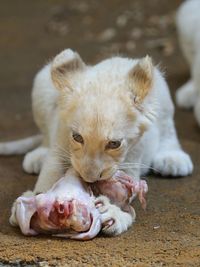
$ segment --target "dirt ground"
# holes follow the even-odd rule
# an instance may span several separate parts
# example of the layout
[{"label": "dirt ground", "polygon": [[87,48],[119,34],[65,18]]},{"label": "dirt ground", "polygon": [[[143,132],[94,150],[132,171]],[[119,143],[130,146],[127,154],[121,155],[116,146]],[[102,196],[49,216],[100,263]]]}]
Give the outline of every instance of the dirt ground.
[{"label": "dirt ground", "polygon": [[[1,2],[0,15],[0,120],[0,141],[24,137],[38,132],[32,118],[30,97],[32,80],[38,69],[61,50],[68,47],[78,51],[86,62],[93,63],[112,54],[120,54],[132,57],[140,57],[147,54],[151,55],[156,63],[165,71],[172,93],[189,77],[189,71],[178,46],[174,18],[175,11],[182,0],[169,1],[161,0],[108,0],[96,1],[92,0],[76,1],[71,0],[43,1],[10,0]],[[145,213],[136,201],[134,205],[137,213],[137,221],[127,232],[117,237],[111,238],[100,236],[91,241],[83,242],[55,239],[46,236],[36,237],[24,237],[19,230],[11,227],[8,222],[11,205],[15,198],[28,188],[32,188],[36,180],[36,176],[28,175],[22,171],[21,165],[23,157],[0,157],[0,266],[127,266],[200,266],[200,134],[200,130],[197,126],[191,111],[182,111],[177,108],[175,118],[179,137],[185,150],[191,154],[195,167],[193,175],[189,177],[174,179],[151,176],[147,178],[149,186],[148,207]]]}]

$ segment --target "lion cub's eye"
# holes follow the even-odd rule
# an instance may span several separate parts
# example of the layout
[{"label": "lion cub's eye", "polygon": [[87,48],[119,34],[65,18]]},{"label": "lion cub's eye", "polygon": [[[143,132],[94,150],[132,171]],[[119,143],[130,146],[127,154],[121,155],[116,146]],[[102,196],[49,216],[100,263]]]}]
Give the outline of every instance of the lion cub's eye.
[{"label": "lion cub's eye", "polygon": [[83,144],[84,142],[83,137],[79,134],[74,132],[72,135],[73,139],[77,142]]},{"label": "lion cub's eye", "polygon": [[116,149],[120,147],[121,145],[121,141],[117,140],[113,141],[115,140],[111,141],[109,141],[106,146],[105,148],[108,149]]}]

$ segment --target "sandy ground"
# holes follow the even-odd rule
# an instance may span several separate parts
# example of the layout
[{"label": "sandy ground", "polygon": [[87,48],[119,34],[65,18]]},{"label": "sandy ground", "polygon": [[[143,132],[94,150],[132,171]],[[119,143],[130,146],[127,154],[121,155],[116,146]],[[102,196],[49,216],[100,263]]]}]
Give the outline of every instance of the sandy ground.
[{"label": "sandy ground", "polygon": [[[32,79],[39,68],[63,48],[70,47],[78,51],[86,62],[93,63],[113,53],[137,57],[147,54],[153,56],[155,63],[160,65],[165,72],[173,94],[177,87],[181,85],[188,77],[189,73],[185,62],[178,47],[175,27],[173,17],[180,0],[173,1],[157,0],[147,1],[143,0],[77,1],[42,1],[1,1],[0,16],[0,63],[0,141],[24,137],[38,132],[32,120],[30,96]],[[192,112],[176,110],[176,123],[179,137],[183,146],[191,155],[195,165],[193,176],[179,179],[165,178],[151,176],[147,179],[149,184],[148,205],[146,212],[141,209],[138,203],[134,203],[137,214],[137,220],[127,233],[111,238],[100,236],[91,241],[81,242],[56,239],[43,236],[39,237],[23,237],[19,230],[11,227],[8,222],[11,205],[14,199],[24,191],[34,185],[36,177],[24,173],[21,167],[22,157],[0,157],[0,255],[0,266],[108,266],[200,266],[200,135],[200,131],[193,118]]]}]

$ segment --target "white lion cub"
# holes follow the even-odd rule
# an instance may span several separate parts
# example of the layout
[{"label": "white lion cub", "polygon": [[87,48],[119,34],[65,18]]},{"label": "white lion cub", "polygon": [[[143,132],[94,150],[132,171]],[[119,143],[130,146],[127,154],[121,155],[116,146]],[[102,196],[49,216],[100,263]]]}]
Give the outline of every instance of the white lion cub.
[{"label": "white lion cub", "polygon": [[181,47],[184,55],[190,67],[191,79],[185,84],[180,88],[178,90],[176,95],[176,99],[177,103],[180,107],[187,108],[194,108],[194,114],[199,125],[200,125],[200,0],[191,0],[183,3],[180,7],[177,13],[177,26],[180,42]]},{"label": "white lion cub", "polygon": [[[23,164],[24,170],[30,173],[35,172],[40,174],[34,189],[34,193],[47,191],[65,172],[71,164],[78,174],[87,182],[92,183],[99,180],[108,179],[118,170],[123,170],[138,181],[141,175],[145,174],[151,167],[163,176],[185,176],[191,174],[193,167],[190,157],[182,150],[177,138],[173,120],[174,109],[166,82],[157,68],[153,66],[152,61],[148,56],[140,60],[118,57],[114,57],[103,61],[93,66],[86,65],[77,53],[68,48],[55,57],[53,61],[42,69],[37,75],[34,82],[32,97],[34,118],[42,134],[41,146],[26,154]],[[132,223],[134,219],[131,214],[121,210],[116,206],[110,203],[106,197],[99,197],[104,206],[100,209],[103,213],[103,224],[111,220],[115,223],[105,226],[104,232],[108,234],[119,234],[126,230]],[[9,146],[9,144],[4,144],[4,153]],[[25,151],[28,146],[26,139]],[[16,149],[17,143],[13,143]],[[22,151],[22,143],[20,143]]]}]

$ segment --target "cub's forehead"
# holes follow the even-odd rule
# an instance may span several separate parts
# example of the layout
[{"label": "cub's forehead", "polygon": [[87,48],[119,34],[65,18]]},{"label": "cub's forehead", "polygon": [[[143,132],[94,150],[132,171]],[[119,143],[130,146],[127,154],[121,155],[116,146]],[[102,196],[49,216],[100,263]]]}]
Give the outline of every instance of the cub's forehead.
[{"label": "cub's forehead", "polygon": [[123,78],[120,79],[119,77],[114,79],[108,75],[107,76],[99,75],[95,78],[94,76],[86,75],[87,74],[83,75],[82,76],[78,81],[76,79],[74,87],[76,92],[81,96],[85,95],[91,100],[97,97],[102,98],[106,96],[109,97],[117,93],[120,93],[120,91],[127,91],[127,81]]},{"label": "cub's forehead", "polygon": [[134,123],[135,118],[133,114],[132,115],[131,120],[128,113],[126,105],[122,104],[121,99],[103,99],[101,98],[97,100],[90,100],[88,99],[78,106],[78,108],[74,117],[74,121],[76,126],[76,130],[84,136],[89,136],[93,135],[98,136],[102,139],[121,138],[125,131],[129,126],[129,125]]},{"label": "cub's forehead", "polygon": [[73,77],[73,81],[75,88],[77,88],[80,93],[81,89],[82,91],[95,90],[99,90],[102,92],[107,93],[110,91],[117,90],[117,89],[126,87],[127,83],[128,73],[135,63],[133,60],[131,61],[127,59],[121,58],[110,58],[112,59],[105,60],[93,66],[90,66],[86,68],[84,72],[78,73]]},{"label": "cub's forehead", "polygon": [[134,122],[136,115],[133,107],[133,103],[127,81],[127,75],[133,64],[134,63],[124,59],[115,59],[106,60],[92,67],[88,67],[86,71],[82,72],[79,77],[74,77],[74,90],[73,99],[72,99],[75,112],[73,115],[74,121],[78,128],[85,132],[103,132],[108,134],[112,131],[121,131],[121,129],[126,127],[130,122]]},{"label": "cub's forehead", "polygon": [[116,94],[106,94],[91,92],[92,93],[85,94],[81,97],[79,99],[79,104],[77,108],[77,115],[82,118],[90,121],[91,120],[96,122],[100,121],[101,123],[105,122],[106,123],[113,123],[118,119],[123,118],[123,120],[126,116],[127,111],[127,107],[126,103],[120,96],[116,96]]}]

